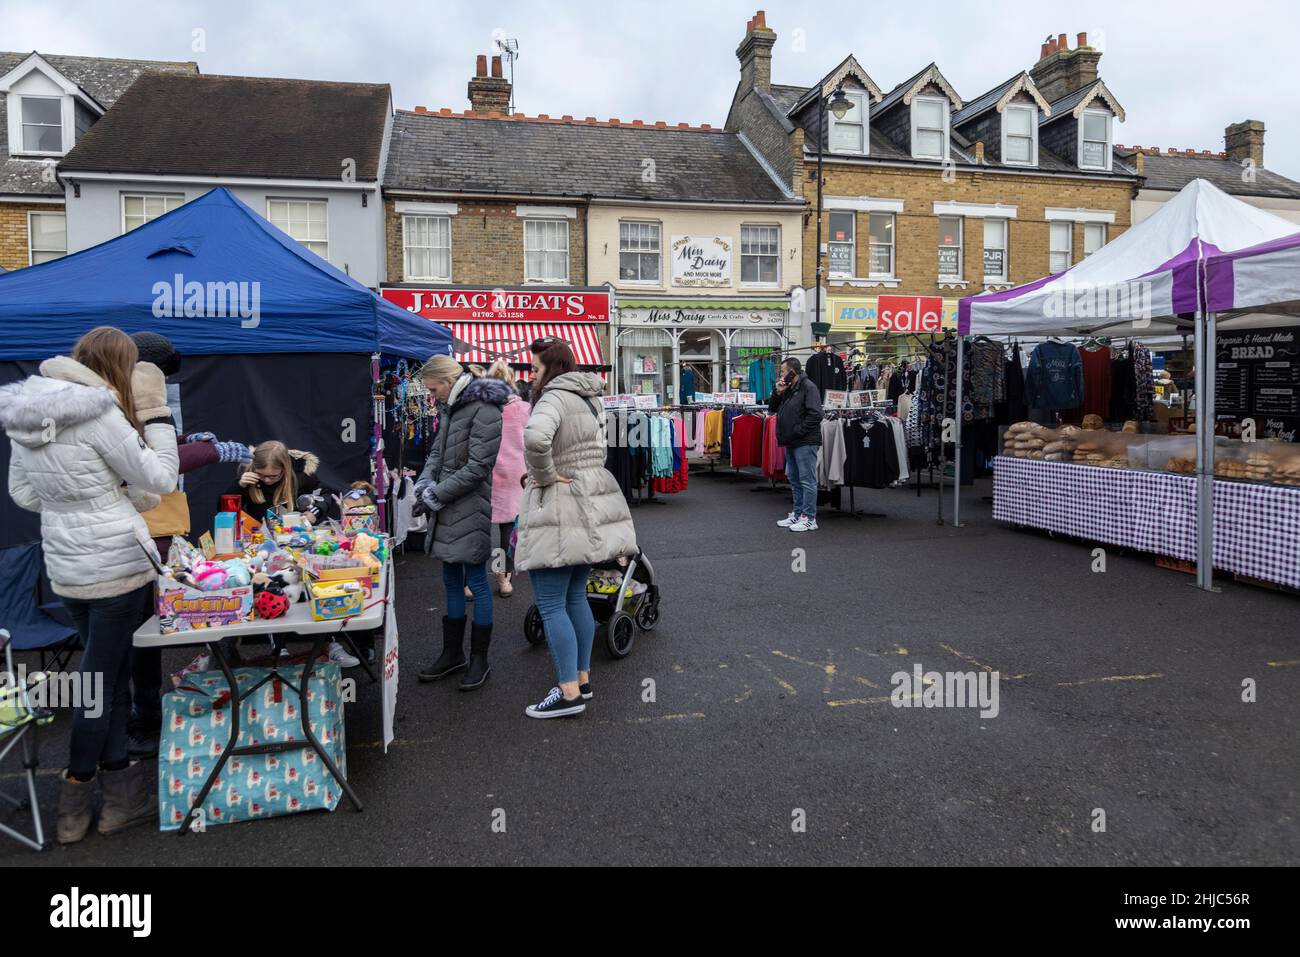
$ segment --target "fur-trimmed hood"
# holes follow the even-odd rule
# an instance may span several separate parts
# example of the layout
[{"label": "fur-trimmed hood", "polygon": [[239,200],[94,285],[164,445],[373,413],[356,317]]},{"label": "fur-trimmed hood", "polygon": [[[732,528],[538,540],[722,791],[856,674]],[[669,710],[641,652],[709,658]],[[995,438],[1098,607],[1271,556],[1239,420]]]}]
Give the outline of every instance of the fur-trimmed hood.
[{"label": "fur-trimmed hood", "polygon": [[448,398],[448,408],[453,408],[463,403],[484,402],[503,407],[515,392],[502,380],[486,376],[474,377],[467,373],[458,380]]},{"label": "fur-trimmed hood", "polygon": [[101,378],[88,368],[66,356],[58,356],[42,362],[39,375],[0,388],[0,426],[12,440],[28,448],[38,448],[52,441],[58,431],[99,417],[118,405],[116,395]]}]

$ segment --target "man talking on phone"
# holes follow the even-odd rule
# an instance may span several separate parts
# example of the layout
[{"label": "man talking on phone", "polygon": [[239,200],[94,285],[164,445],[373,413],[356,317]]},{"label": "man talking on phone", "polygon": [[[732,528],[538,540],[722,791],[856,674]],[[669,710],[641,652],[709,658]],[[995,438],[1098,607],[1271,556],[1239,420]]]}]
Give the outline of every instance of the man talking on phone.
[{"label": "man talking on phone", "polygon": [[785,471],[792,492],[793,508],[787,517],[776,524],[795,532],[816,531],[817,479],[817,455],[821,442],[822,404],[818,388],[802,371],[801,363],[797,358],[791,357],[782,361],[781,374],[768,401],[769,410],[775,414],[777,442],[786,452]]}]

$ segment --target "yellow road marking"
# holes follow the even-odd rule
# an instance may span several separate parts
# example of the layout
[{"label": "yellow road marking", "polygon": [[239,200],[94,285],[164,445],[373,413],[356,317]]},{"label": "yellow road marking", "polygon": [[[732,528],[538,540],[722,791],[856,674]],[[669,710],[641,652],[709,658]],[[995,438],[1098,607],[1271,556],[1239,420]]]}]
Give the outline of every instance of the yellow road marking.
[{"label": "yellow road marking", "polygon": [[1295,660],[1267,662],[1268,667],[1290,667],[1300,665],[1300,659]]},{"label": "yellow road marking", "polygon": [[1116,675],[1071,682],[1058,682],[1057,687],[1064,687],[1077,686],[1101,682],[1140,681],[1164,678],[1163,672],[1144,675]]}]

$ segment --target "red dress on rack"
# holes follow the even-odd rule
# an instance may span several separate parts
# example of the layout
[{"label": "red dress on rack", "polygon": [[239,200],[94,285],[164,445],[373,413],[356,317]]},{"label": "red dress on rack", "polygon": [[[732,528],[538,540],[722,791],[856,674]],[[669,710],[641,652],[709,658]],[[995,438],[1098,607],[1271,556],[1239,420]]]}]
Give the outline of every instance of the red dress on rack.
[{"label": "red dress on rack", "polygon": [[776,437],[776,416],[770,416],[765,420],[763,435],[762,464],[763,474],[767,477],[775,479],[785,479],[784,469],[785,457],[784,448],[777,444]]},{"label": "red dress on rack", "polygon": [[761,466],[763,462],[763,448],[762,444],[764,420],[757,416],[743,415],[734,419],[730,441],[731,455],[730,464],[736,468],[748,466]]}]

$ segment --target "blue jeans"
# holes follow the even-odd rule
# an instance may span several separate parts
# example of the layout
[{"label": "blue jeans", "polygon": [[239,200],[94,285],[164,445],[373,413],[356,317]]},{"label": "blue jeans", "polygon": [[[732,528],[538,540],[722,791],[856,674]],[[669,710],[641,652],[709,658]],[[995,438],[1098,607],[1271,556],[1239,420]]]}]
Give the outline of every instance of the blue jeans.
[{"label": "blue jeans", "polygon": [[80,780],[91,779],[99,768],[118,771],[128,765],[128,722],[131,716],[131,652],[134,631],[151,615],[153,588],[152,583],[122,595],[99,599],[61,598],[85,647],[80,665],[82,705],[75,710],[69,744],[69,774]]},{"label": "blue jeans", "polygon": [[534,569],[529,572],[535,603],[543,620],[545,635],[554,660],[558,683],[578,682],[578,672],[589,672],[596,625],[587,597],[586,584],[590,568],[584,565],[547,569]]},{"label": "blue jeans", "polygon": [[491,590],[488,583],[485,563],[472,564],[443,562],[443,579],[446,591],[447,617],[453,619],[464,619],[467,614],[467,600],[464,594],[464,589],[467,583],[474,596],[474,610],[473,621],[475,625],[485,626],[493,624],[493,607]]},{"label": "blue jeans", "polygon": [[797,517],[802,516],[815,520],[817,504],[817,446],[806,445],[786,449],[785,472],[790,485],[793,499],[793,511]]}]

